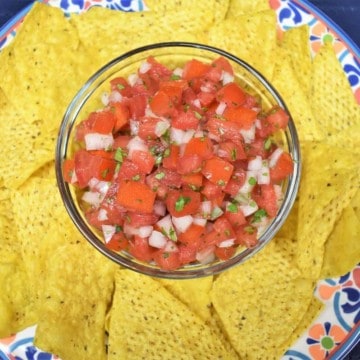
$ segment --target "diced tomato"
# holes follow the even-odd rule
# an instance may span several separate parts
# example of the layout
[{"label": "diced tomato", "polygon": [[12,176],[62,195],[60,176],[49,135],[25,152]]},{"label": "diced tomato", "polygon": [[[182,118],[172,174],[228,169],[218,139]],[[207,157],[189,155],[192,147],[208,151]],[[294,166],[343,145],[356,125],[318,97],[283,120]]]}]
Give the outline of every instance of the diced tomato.
[{"label": "diced tomato", "polygon": [[222,71],[226,72],[231,75],[234,75],[233,69],[230,63],[227,59],[222,56],[220,56],[220,57],[214,60],[211,67],[219,69]]},{"label": "diced tomato", "polygon": [[209,159],[214,156],[213,151],[213,147],[212,143],[210,139],[206,137],[195,137],[190,140],[186,145],[184,151],[184,155],[188,155],[195,154],[199,156],[200,158],[205,160]]},{"label": "diced tomato", "polygon": [[124,207],[130,211],[140,212],[145,213],[152,213],[155,199],[156,195],[147,185],[139,182],[133,181],[123,181],[120,183],[119,190],[117,196],[117,202]]},{"label": "diced tomato", "polygon": [[207,179],[205,179],[203,188],[201,191],[202,194],[209,200],[213,200],[217,198],[222,194],[223,188],[220,186],[212,182]]},{"label": "diced tomato", "polygon": [[174,105],[172,102],[171,98],[162,90],[160,90],[153,96],[149,104],[151,109],[153,113],[159,116],[169,116],[173,114],[174,110]]},{"label": "diced tomato", "polygon": [[246,144],[245,149],[245,151],[247,155],[247,157],[251,158],[253,157],[260,156],[263,158],[267,158],[269,155],[269,151],[266,149],[265,144],[265,140],[260,138],[256,138],[252,143]]},{"label": "diced tomato", "polygon": [[231,177],[234,167],[232,164],[218,157],[213,157],[213,158],[206,160],[204,166],[202,170],[203,175],[210,181],[215,184],[222,186],[226,186],[226,185]]},{"label": "diced tomato", "polygon": [[208,71],[209,71],[211,65],[206,64],[196,59],[192,59],[186,63],[183,69],[183,76],[182,74],[183,79],[187,80],[189,81],[194,79],[195,78],[202,77]]},{"label": "diced tomato", "polygon": [[285,152],[284,151],[281,155],[273,168],[270,168],[270,175],[271,181],[276,183],[280,182],[286,178],[293,173],[294,165],[293,161],[289,153]]},{"label": "diced tomato", "polygon": [[214,252],[217,257],[222,260],[227,260],[231,258],[236,252],[236,247],[232,246],[228,247],[224,247],[220,248],[221,247],[215,247],[215,251]]},{"label": "diced tomato", "polygon": [[183,243],[192,245],[197,246],[199,242],[201,237],[204,235],[205,229],[204,227],[196,224],[191,224],[189,228],[184,232],[183,233],[179,233],[178,237],[178,241],[179,241]]},{"label": "diced tomato", "polygon": [[119,135],[114,138],[113,149],[122,148],[126,153],[127,151],[126,147],[131,139],[131,136],[127,135]]},{"label": "diced tomato", "polygon": [[183,91],[188,87],[187,81],[183,80],[175,80],[173,81],[164,81],[160,83],[160,85],[159,89],[163,91],[170,99],[172,103],[176,106],[180,104],[181,103]]},{"label": "diced tomato", "polygon": [[115,117],[116,121],[115,120],[114,132],[116,132],[123,128],[123,127],[129,123],[130,113],[129,109],[124,103],[120,103],[118,102],[116,103],[112,103],[111,106],[111,110],[113,113]]},{"label": "diced tomato", "polygon": [[242,245],[246,246],[247,248],[251,248],[255,246],[258,242],[257,235],[257,230],[256,228],[249,225],[244,225],[239,227],[236,231],[236,243]]},{"label": "diced tomato", "polygon": [[246,97],[245,93],[241,88],[240,86],[233,82],[230,82],[223,87],[217,92],[216,97],[217,101],[219,102],[223,102],[229,107],[237,107],[242,105],[245,101]]},{"label": "diced tomato", "polygon": [[167,156],[164,156],[163,161],[163,167],[167,169],[169,169],[176,170],[180,151],[180,147],[176,145],[173,144],[172,143],[168,149],[169,149]]},{"label": "diced tomato", "polygon": [[240,189],[244,184],[246,179],[246,171],[242,170],[244,171],[239,170],[230,178],[224,189],[224,192],[231,195],[232,196],[236,196],[238,193]]},{"label": "diced tomato", "polygon": [[75,168],[75,163],[74,159],[66,159],[63,164],[63,172],[64,180],[69,183],[71,183],[72,182],[72,178],[74,174]]},{"label": "diced tomato", "polygon": [[166,200],[166,204],[168,212],[173,216],[178,217],[195,214],[198,210],[201,200],[200,193],[193,191],[189,189],[185,189],[181,191],[179,190],[171,190],[168,194]]},{"label": "diced tomato", "polygon": [[199,122],[200,121],[198,117],[196,117],[195,112],[189,109],[190,110],[184,111],[179,111],[177,115],[172,118],[172,126],[175,128],[183,130],[187,130],[191,129],[195,130],[198,128]]},{"label": "diced tomato", "polygon": [[125,222],[136,228],[143,226],[153,225],[159,220],[159,216],[158,216],[153,213],[141,213],[128,211],[126,214]]},{"label": "diced tomato", "polygon": [[257,112],[251,109],[250,109],[243,107],[227,107],[224,112],[223,115],[228,121],[233,122],[239,125],[241,129],[249,129],[254,124],[257,117]]},{"label": "diced tomato", "polygon": [[157,192],[158,197],[163,198],[168,193],[168,189],[179,188],[181,187],[182,181],[181,175],[175,171],[163,168],[158,168],[156,171],[146,177],[146,182],[148,186],[152,189]]},{"label": "diced tomato", "polygon": [[133,241],[129,241],[129,253],[137,259],[141,261],[149,262],[149,261],[153,260],[156,250],[149,245],[148,240],[147,238],[143,238],[136,236],[135,235]]},{"label": "diced tomato", "polygon": [[219,143],[218,156],[228,161],[234,162],[235,161],[245,159],[247,158],[245,151],[241,143],[239,143],[235,144],[234,142],[230,141],[226,141]]},{"label": "diced tomato", "polygon": [[147,103],[147,96],[142,94],[132,96],[128,101],[129,103],[130,117],[133,119],[137,119],[145,115],[145,111]]},{"label": "diced tomato", "polygon": [[128,245],[129,247],[129,243],[128,241],[122,232],[118,232],[113,235],[109,242],[105,244],[108,249],[115,251],[121,251],[127,249]]},{"label": "diced tomato", "polygon": [[197,95],[200,102],[201,106],[206,107],[210,106],[214,101],[216,96],[215,92],[204,92],[202,91]]},{"label": "diced tomato", "polygon": [[154,78],[158,79],[162,81],[168,81],[172,73],[172,71],[164,65],[157,61],[154,57],[150,56],[149,56],[146,61],[151,65],[150,69],[148,71],[149,74]]},{"label": "diced tomato", "polygon": [[181,244],[178,246],[179,252],[179,259],[181,264],[183,265],[188,264],[197,260],[196,259],[197,248],[193,246],[186,244]]},{"label": "diced tomato", "polygon": [[75,165],[75,171],[78,182],[80,188],[83,188],[87,186],[90,179],[93,178],[97,178],[98,180],[109,181],[111,180],[114,174],[116,163],[115,161],[110,159],[106,159],[100,156],[92,154],[85,150],[81,149],[75,153],[74,161]]},{"label": "diced tomato", "polygon": [[213,229],[219,234],[218,241],[222,241],[236,238],[236,235],[232,226],[228,219],[223,215],[224,216],[219,217],[214,223]]},{"label": "diced tomato", "polygon": [[230,204],[232,205],[228,206],[224,215],[226,218],[230,223],[234,229],[236,229],[240,226],[246,224],[246,219],[243,213],[240,208],[236,205],[234,204]]},{"label": "diced tomato", "polygon": [[141,172],[138,165],[134,162],[128,159],[125,159],[122,164],[118,173],[117,182],[119,182],[125,180],[131,180],[139,178],[138,181],[139,181],[143,182],[145,178],[143,173],[141,173]]},{"label": "diced tomato", "polygon": [[196,173],[201,171],[203,161],[201,157],[199,155],[195,154],[187,154],[189,155],[184,155],[178,158],[177,167],[177,171],[181,174],[187,174]]},{"label": "diced tomato", "polygon": [[182,183],[186,185],[189,185],[190,187],[191,188],[196,187],[194,188],[199,188],[202,186],[203,180],[203,175],[200,173],[195,173],[193,174],[186,174],[181,176]]},{"label": "diced tomato", "polygon": [[154,260],[158,266],[162,269],[167,270],[174,270],[178,269],[181,265],[181,264],[178,251],[170,252],[168,252],[163,249],[160,249],[155,252],[154,256]]},{"label": "diced tomato", "polygon": [[267,116],[266,119],[267,122],[272,125],[273,128],[277,130],[281,129],[285,129],[287,127],[289,119],[289,116],[285,110],[281,108],[277,107],[278,108],[273,108]]},{"label": "diced tomato", "polygon": [[155,164],[155,160],[151,153],[148,151],[135,150],[134,152],[133,150],[131,157],[131,161],[135,163],[138,166],[140,173],[145,174],[150,174]]},{"label": "diced tomato", "polygon": [[216,136],[220,139],[228,139],[234,142],[242,142],[242,136],[240,133],[241,128],[236,122],[228,121],[224,118],[211,117],[206,124],[205,127],[210,133]]},{"label": "diced tomato", "polygon": [[125,78],[121,77],[117,77],[110,81],[111,90],[119,92],[122,96],[129,97],[132,95],[131,88],[131,87]]},{"label": "diced tomato", "polygon": [[277,200],[276,193],[274,187],[275,186],[270,184],[268,185],[259,185],[255,186],[252,192],[252,197],[254,201],[258,204],[258,207],[264,209],[266,212],[270,217],[274,217],[276,214],[278,210]]}]

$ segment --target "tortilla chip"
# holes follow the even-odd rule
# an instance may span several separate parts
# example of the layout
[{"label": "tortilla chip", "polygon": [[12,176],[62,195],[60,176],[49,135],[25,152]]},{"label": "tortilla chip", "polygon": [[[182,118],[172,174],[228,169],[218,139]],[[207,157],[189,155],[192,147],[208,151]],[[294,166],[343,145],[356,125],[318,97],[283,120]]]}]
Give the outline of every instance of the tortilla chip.
[{"label": "tortilla chip", "polygon": [[358,189],[351,203],[351,205],[359,221],[360,221],[360,189]]},{"label": "tortilla chip", "polygon": [[290,29],[284,32],[281,44],[281,47],[285,50],[287,57],[290,61],[294,70],[297,79],[303,92],[308,99],[309,99],[311,84],[312,59],[311,55],[309,39],[309,25],[303,25],[298,27]]},{"label": "tortilla chip", "polygon": [[237,359],[237,355],[226,350],[221,340],[217,337],[215,332],[181,302],[173,296],[158,282],[146,276],[127,270],[123,270],[116,273],[116,279],[115,292],[110,317],[108,359],[156,359],[160,357],[164,359],[184,358],[193,359],[205,358],[214,359]]},{"label": "tortilla chip", "polygon": [[309,305],[302,318],[298,324],[296,328],[289,337],[279,348],[279,353],[285,353],[287,349],[289,349],[305,332],[309,328],[312,323],[318,316],[324,308],[324,304],[314,296],[313,296]]},{"label": "tortilla chip", "polygon": [[312,71],[312,80],[311,105],[314,112],[320,125],[326,132],[326,141],[337,146],[346,146],[352,149],[352,151],[359,151],[360,137],[360,107],[357,103],[349,83],[330,43],[326,43],[315,56]]},{"label": "tortilla chip", "polygon": [[211,306],[210,291],[212,286],[213,278],[212,276],[197,279],[181,280],[176,280],[158,279],[163,286],[173,295],[185,304],[191,310],[205,321],[209,320],[211,316],[211,312],[210,310]]},{"label": "tortilla chip", "polygon": [[223,49],[237,56],[250,64],[267,78],[270,79],[273,73],[274,57],[274,52],[276,44],[276,16],[274,11],[270,10],[250,15],[243,15],[236,18],[227,19],[220,23],[216,24],[209,29],[208,40],[209,44]]},{"label": "tortilla chip", "polygon": [[325,246],[325,250],[324,261],[321,272],[321,278],[332,278],[344,275],[356,266],[360,261],[360,221],[357,217],[352,207],[348,206],[344,210],[338,221],[335,225],[334,229],[327,240]]},{"label": "tortilla chip", "polygon": [[358,158],[356,155],[349,151],[324,144],[304,143],[303,152],[303,163],[302,180],[299,191],[298,236],[298,243],[297,258],[298,264],[304,276],[318,280],[323,262],[324,250],[324,245],[343,209],[347,207],[360,185]]},{"label": "tortilla chip", "polygon": [[[180,10],[170,10],[164,13],[148,11],[144,12],[128,13],[120,12],[98,7],[91,8],[88,12],[78,15],[71,16],[71,23],[77,28],[81,41],[85,48],[91,49],[93,59],[102,65],[132,49],[149,44],[156,42],[171,41],[181,41],[204,42],[204,32],[214,23],[213,2],[205,3],[200,2],[196,3],[199,9],[190,12],[182,6]],[[114,34],[117,34],[117,40],[114,42]]]},{"label": "tortilla chip", "polygon": [[270,10],[269,0],[241,0],[243,1],[235,0],[230,0],[228,11],[226,15],[226,18],[236,18],[239,16],[247,14],[251,14],[262,11],[266,10]]},{"label": "tortilla chip", "polygon": [[279,347],[296,327],[298,319],[302,317],[306,310],[312,296],[313,282],[309,280],[301,278],[299,271],[286,259],[287,255],[282,253],[273,241],[264,249],[249,260],[235,268],[221,274],[214,283],[211,293],[214,307],[222,322],[231,343],[238,353],[240,357],[248,359],[257,359],[280,358]]},{"label": "tortilla chip", "polygon": [[272,84],[282,97],[286,104],[295,123],[300,142],[305,141],[321,141],[324,137],[323,132],[319,126],[315,117],[311,109],[310,101],[297,77],[296,72],[287,53],[283,48],[279,47],[276,54],[276,63],[272,79]]},{"label": "tortilla chip", "polygon": [[55,173],[55,162],[56,161],[52,160],[45,164],[34,173],[33,176],[34,177],[51,180],[54,180],[54,182],[56,178]]},{"label": "tortilla chip", "polygon": [[71,243],[58,247],[48,254],[48,260],[45,272],[45,279],[40,311],[41,315],[36,332],[34,344],[43,350],[58,355],[64,359],[106,359],[105,328],[105,316],[110,303],[113,290],[116,265],[103,256],[78,235]]},{"label": "tortilla chip", "polygon": [[298,218],[298,207],[299,201],[297,198],[290,213],[288,217],[283,225],[280,229],[276,237],[280,237],[292,239],[296,238],[297,234]]}]

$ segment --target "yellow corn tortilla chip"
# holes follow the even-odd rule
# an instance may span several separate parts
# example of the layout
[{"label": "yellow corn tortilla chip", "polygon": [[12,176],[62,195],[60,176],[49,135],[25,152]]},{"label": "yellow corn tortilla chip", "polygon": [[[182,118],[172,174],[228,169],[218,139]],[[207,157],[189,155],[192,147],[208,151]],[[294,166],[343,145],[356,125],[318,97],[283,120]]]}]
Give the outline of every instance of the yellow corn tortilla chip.
[{"label": "yellow corn tortilla chip", "polygon": [[287,256],[277,247],[275,243],[271,242],[264,249],[249,260],[237,267],[223,273],[215,280],[211,294],[214,307],[222,322],[227,335],[231,343],[241,358],[254,359],[279,358],[281,354],[278,348],[295,329],[298,321],[304,314],[312,297],[313,281],[302,278],[297,268],[287,260]]},{"label": "yellow corn tortilla chip", "polygon": [[360,107],[357,103],[350,87],[349,83],[330,43],[326,43],[315,56],[312,71],[312,78],[311,105],[319,123],[326,133],[326,141],[337,146],[346,146],[352,149],[352,151],[358,151],[360,142]]},{"label": "yellow corn tortilla chip", "polygon": [[298,215],[298,206],[299,202],[297,198],[293,206],[288,217],[283,225],[280,229],[277,235],[277,237],[284,238],[295,239],[297,235]]},{"label": "yellow corn tortilla chip", "polygon": [[55,162],[56,161],[52,160],[45,164],[35,172],[34,172],[32,176],[34,177],[52,180],[56,181],[54,180],[56,179],[55,172]]},{"label": "yellow corn tortilla chip", "polygon": [[351,203],[351,205],[356,215],[360,222],[360,189],[358,189]]},{"label": "yellow corn tortilla chip", "polygon": [[269,0],[230,0],[229,5],[228,11],[226,15],[226,18],[236,18],[239,16],[246,14],[250,14],[266,10],[270,10]]},{"label": "yellow corn tortilla chip", "polygon": [[347,207],[360,185],[358,161],[358,157],[350,151],[320,143],[304,143],[303,149],[303,162],[302,179],[299,192],[298,227],[297,242],[298,240],[297,258],[298,264],[304,275],[310,278],[318,279],[322,267],[324,252],[324,245],[343,209]]},{"label": "yellow corn tortilla chip", "polygon": [[281,47],[285,50],[286,54],[286,58],[290,60],[292,67],[295,71],[295,74],[302,90],[306,97],[309,97],[310,93],[311,83],[312,59],[310,50],[309,35],[309,25],[303,25],[288,30],[284,32],[281,44]]},{"label": "yellow corn tortilla chip", "polygon": [[356,266],[360,261],[360,221],[357,217],[352,207],[348,206],[344,210],[338,221],[335,225],[334,229],[328,238],[325,245],[324,264],[323,262],[320,278],[331,278],[344,275]]},{"label": "yellow corn tortilla chip", "polygon": [[[206,3],[198,2],[197,5],[202,12],[189,11],[183,7],[178,10],[169,10],[164,13],[151,11],[127,13],[98,7],[91,8],[87,13],[71,16],[71,22],[78,30],[81,42],[86,49],[91,49],[93,56],[102,65],[130,50],[135,48],[156,42],[171,41],[181,41],[204,42],[205,37],[204,33],[214,22],[213,2]],[[114,42],[114,34],[117,34],[117,38]]]},{"label": "yellow corn tortilla chip", "polygon": [[105,328],[105,319],[107,310],[110,305],[114,284],[114,274],[116,266],[97,251],[79,235],[74,237],[72,243],[60,246],[48,254],[48,260],[45,273],[44,286],[40,310],[41,316],[38,322],[34,343],[39,348],[57,355],[64,359],[106,359]]},{"label": "yellow corn tortilla chip", "polygon": [[212,286],[213,278],[212,276],[196,279],[180,280],[176,280],[158,279],[159,282],[172,294],[186,305],[196,314],[204,320],[208,320],[211,316],[210,306],[211,308],[210,291]]},{"label": "yellow corn tortilla chip", "polygon": [[246,61],[267,78],[271,78],[273,71],[274,58],[273,54],[276,44],[276,18],[275,13],[271,10],[269,10],[250,15],[244,15],[240,16],[235,19],[227,19],[220,23],[216,24],[209,29],[208,40],[209,44],[223,49],[233,54]]},{"label": "yellow corn tortilla chip", "polygon": [[297,77],[296,72],[287,53],[283,48],[279,47],[276,53],[276,62],[274,72],[272,78],[272,84],[282,97],[286,104],[294,120],[300,142],[305,141],[321,141],[324,137],[322,129],[320,128],[314,115],[311,109],[310,101]]},{"label": "yellow corn tortilla chip", "polygon": [[287,349],[289,349],[305,332],[309,328],[313,321],[314,321],[324,308],[324,304],[314,296],[313,296],[309,305],[303,316],[300,321],[297,325],[296,329],[292,332],[288,339],[279,347],[279,353],[285,353]]},{"label": "yellow corn tortilla chip", "polygon": [[117,271],[115,290],[110,317],[108,356],[108,360],[117,359],[172,359],[176,358],[195,359],[205,358],[210,359],[237,359],[235,352],[227,352],[221,340],[212,329],[201,319],[189,310],[187,306],[173,296],[158,282],[149,277],[127,270]]}]

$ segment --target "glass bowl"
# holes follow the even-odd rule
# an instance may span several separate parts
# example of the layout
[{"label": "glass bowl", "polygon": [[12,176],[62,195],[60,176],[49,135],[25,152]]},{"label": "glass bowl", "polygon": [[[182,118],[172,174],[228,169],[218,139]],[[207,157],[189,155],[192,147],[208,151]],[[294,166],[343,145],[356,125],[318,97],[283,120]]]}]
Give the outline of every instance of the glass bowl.
[{"label": "glass bowl", "polygon": [[[181,42],[170,42],[149,45],[128,52],[115,59],[97,71],[83,86],[73,99],[67,109],[60,126],[56,149],[56,174],[59,190],[66,209],[75,225],[86,239],[99,251],[108,258],[121,266],[146,275],[171,279],[194,278],[217,274],[236,265],[240,264],[250,258],[268,244],[278,231],[285,221],[294,203],[299,186],[301,169],[300,149],[296,129],[293,121],[285,103],[268,81],[257,71],[245,62],[238,58],[220,49],[201,44]],[[294,162],[293,174],[288,179],[282,183],[283,199],[276,216],[261,235],[256,246],[249,248],[239,248],[236,254],[228,260],[220,260],[204,265],[199,263],[185,266],[177,270],[170,271],[161,269],[155,264],[151,264],[139,261],[125,251],[117,252],[108,249],[105,245],[101,234],[97,231],[87,222],[76,190],[64,180],[63,167],[64,161],[74,153],[74,139],[75,127],[91,111],[96,109],[96,104],[107,89],[110,79],[121,76],[126,77],[139,69],[140,64],[146,60],[149,56],[153,56],[156,60],[172,68],[180,66],[189,60],[194,59],[209,63],[220,56],[224,57],[230,62],[234,69],[235,81],[241,84],[247,91],[260,97],[263,108],[268,109],[275,105],[285,109],[290,116],[287,128],[281,132],[280,141],[284,150],[289,152]]]}]

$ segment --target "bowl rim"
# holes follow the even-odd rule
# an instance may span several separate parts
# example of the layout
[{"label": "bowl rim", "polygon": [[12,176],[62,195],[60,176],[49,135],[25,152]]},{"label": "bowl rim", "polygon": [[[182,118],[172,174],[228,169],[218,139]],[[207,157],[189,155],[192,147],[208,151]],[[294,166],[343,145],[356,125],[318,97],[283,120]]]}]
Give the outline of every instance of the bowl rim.
[{"label": "bowl rim", "polygon": [[[72,99],[65,112],[59,128],[55,152],[55,171],[58,188],[65,207],[72,221],[86,240],[105,256],[119,265],[142,274],[154,277],[173,279],[189,279],[215,275],[242,263],[252,257],[262,249],[272,240],[287,218],[294,204],[299,188],[301,173],[301,156],[299,140],[293,118],[285,102],[279,93],[261,73],[242,59],[226,51],[216,47],[199,43],[178,41],[171,42],[161,42],[139,47],[124,53],[110,61],[95,72],[89,78]],[[289,116],[288,126],[285,134],[290,153],[294,162],[294,169],[293,174],[289,176],[286,192],[283,194],[284,198],[276,216],[258,239],[258,243],[255,247],[246,249],[228,260],[222,261],[196,268],[185,267],[172,271],[154,267],[120,255],[109,249],[96,236],[82,217],[74,203],[69,184],[65,182],[62,168],[63,162],[66,158],[69,140],[65,132],[70,125],[69,136],[79,112],[97,87],[89,93],[92,84],[115,65],[134,55],[153,50],[176,47],[197,49],[222,56],[238,64],[252,75],[270,94],[277,104],[287,112]],[[109,79],[105,78],[100,84]],[[75,112],[75,116],[71,115]]]}]

